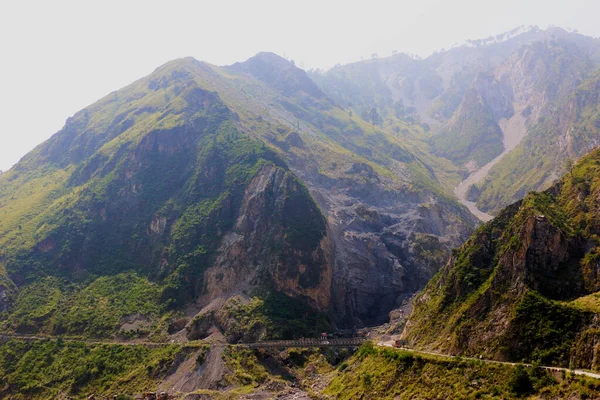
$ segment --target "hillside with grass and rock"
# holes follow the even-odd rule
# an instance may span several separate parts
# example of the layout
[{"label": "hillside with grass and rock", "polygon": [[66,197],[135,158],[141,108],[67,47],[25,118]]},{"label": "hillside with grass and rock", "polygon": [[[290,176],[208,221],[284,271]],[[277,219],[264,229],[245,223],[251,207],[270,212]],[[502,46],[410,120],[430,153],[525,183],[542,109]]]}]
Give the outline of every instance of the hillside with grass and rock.
[{"label": "hillside with grass and rock", "polygon": [[546,191],[530,193],[522,200],[506,208],[493,220],[480,227],[466,243],[455,251],[450,261],[427,286],[423,293],[417,297],[404,334],[415,346],[455,354],[461,354],[499,360],[536,362],[543,364],[597,370],[598,301],[598,235],[600,212],[598,208],[600,171],[600,150],[595,150],[582,159],[557,183]]}]

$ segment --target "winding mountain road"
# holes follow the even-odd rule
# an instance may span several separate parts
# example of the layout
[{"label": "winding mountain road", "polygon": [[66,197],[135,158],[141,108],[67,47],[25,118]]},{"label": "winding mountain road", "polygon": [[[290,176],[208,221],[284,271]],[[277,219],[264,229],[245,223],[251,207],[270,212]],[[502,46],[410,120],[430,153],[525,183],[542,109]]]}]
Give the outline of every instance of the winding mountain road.
[{"label": "winding mountain road", "polygon": [[[600,379],[600,374],[580,369],[571,369],[562,367],[546,366],[539,366],[539,368],[552,371],[563,371],[578,375],[585,376],[597,379]],[[460,356],[460,359],[465,360],[469,360],[492,364],[496,364],[516,366],[520,364],[524,366],[530,367],[534,366],[532,364],[522,363],[518,363],[476,358],[472,357],[466,357]],[[452,359],[457,359],[457,356],[434,352],[421,351],[402,347],[401,350],[413,353],[429,355]],[[384,347],[391,347],[395,348],[392,341],[385,341],[383,342],[378,342],[377,345]]]},{"label": "winding mountain road", "polygon": [[[275,341],[235,344],[231,346],[247,346],[251,348],[276,347],[347,347],[345,346],[358,347],[367,340],[363,338],[351,338],[349,339],[329,339],[325,342],[319,339],[306,339],[283,341]],[[156,347],[168,346],[175,343],[163,342],[125,342],[88,340],[68,337],[61,339],[66,342],[82,342],[90,344],[103,344],[126,345],[130,346],[137,345]],[[0,342],[5,342],[14,339],[30,341],[53,340],[59,340],[55,337],[46,337],[30,335],[8,334],[0,334]],[[584,370],[549,366],[540,366],[540,368],[552,371],[563,371],[578,375],[586,376],[600,380],[600,374]],[[441,353],[422,351],[409,348],[400,348],[401,350],[417,354],[422,354],[436,356],[451,359],[456,359],[456,356]],[[464,360],[471,360],[485,363],[509,365],[515,366],[520,363],[508,362],[460,356]],[[218,347],[228,345],[225,343],[207,343],[200,341],[191,341],[193,342],[178,343],[176,344],[190,346],[206,344]],[[377,346],[395,348],[393,340],[376,342]],[[532,368],[532,364],[521,364]]]}]

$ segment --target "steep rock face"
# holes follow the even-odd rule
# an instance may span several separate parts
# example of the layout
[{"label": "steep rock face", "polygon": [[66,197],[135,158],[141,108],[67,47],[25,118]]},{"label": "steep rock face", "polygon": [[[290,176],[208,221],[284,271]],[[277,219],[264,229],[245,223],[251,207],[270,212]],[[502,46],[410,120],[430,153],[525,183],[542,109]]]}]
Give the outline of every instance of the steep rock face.
[{"label": "steep rock face", "polygon": [[[330,303],[331,270],[327,256],[330,251],[325,235],[325,221],[317,207],[308,200],[308,194],[290,172],[271,166],[264,166],[249,183],[245,191],[237,220],[231,231],[226,234],[219,249],[215,264],[206,271],[204,289],[200,302],[204,305],[225,293],[235,292],[259,278],[259,274],[267,272],[275,289],[292,297],[303,298],[316,309],[326,312]],[[285,229],[289,226],[294,226],[290,231]],[[305,194],[304,199],[297,193]]]},{"label": "steep rock face", "polygon": [[[256,83],[267,83],[259,90],[270,101],[255,120],[261,123],[277,124],[276,134],[259,135],[264,140],[278,148],[292,170],[308,187],[327,217],[329,256],[333,267],[331,293],[330,314],[338,326],[347,327],[377,324],[387,320],[389,311],[421,287],[445,261],[451,247],[462,243],[475,221],[440,190],[436,174],[400,140],[348,113],[307,82],[308,75],[280,57],[273,65],[288,63],[284,70],[295,77],[287,88],[282,88],[275,73],[263,74],[254,67],[270,61],[274,55],[259,55],[249,60],[229,67],[228,72],[251,78],[247,91],[259,92]],[[251,132],[260,132],[261,127],[253,124]]]},{"label": "steep rock face", "polygon": [[597,207],[600,151],[596,150],[577,163],[571,174],[567,174],[562,181],[544,193],[531,193],[524,200],[505,209],[498,217],[479,229],[467,243],[456,252],[451,261],[430,283],[418,299],[405,333],[408,338],[421,346],[460,353],[512,360],[524,358],[565,365],[571,360],[576,366],[599,367],[592,361],[597,351],[588,356],[583,356],[584,349],[590,347],[598,333],[598,300],[594,293],[598,290],[597,255],[599,244],[595,232],[599,229]]}]

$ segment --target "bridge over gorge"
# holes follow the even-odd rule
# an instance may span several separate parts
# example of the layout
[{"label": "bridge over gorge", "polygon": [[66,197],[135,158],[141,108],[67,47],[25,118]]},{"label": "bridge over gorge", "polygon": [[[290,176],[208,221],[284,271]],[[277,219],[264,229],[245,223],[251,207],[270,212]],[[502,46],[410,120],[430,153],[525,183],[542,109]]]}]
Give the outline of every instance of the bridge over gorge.
[{"label": "bridge over gorge", "polygon": [[323,339],[305,338],[294,340],[263,341],[251,343],[243,343],[248,347],[257,349],[262,348],[306,348],[311,347],[315,348],[336,347],[359,347],[369,339],[362,337],[354,337],[352,338],[333,338]]}]

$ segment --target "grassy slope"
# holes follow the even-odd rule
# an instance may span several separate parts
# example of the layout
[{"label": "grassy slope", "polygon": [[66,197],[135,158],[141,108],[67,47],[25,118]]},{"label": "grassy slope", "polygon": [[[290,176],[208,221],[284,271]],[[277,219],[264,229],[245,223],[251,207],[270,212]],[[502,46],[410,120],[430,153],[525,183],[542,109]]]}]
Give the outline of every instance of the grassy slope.
[{"label": "grassy slope", "polygon": [[545,371],[528,368],[523,370],[516,367],[455,359],[450,360],[427,355],[421,355],[397,350],[364,346],[349,360],[340,366],[333,380],[324,393],[336,399],[376,398],[381,399],[416,399],[449,398],[474,399],[481,398],[539,398],[539,396],[568,396],[578,392],[581,396],[594,396],[600,388],[598,381],[571,376],[555,378]]},{"label": "grassy slope", "polygon": [[503,135],[491,112],[481,99],[475,89],[469,89],[465,95],[463,102],[454,117],[436,133],[432,139],[434,152],[439,155],[448,158],[459,165],[463,165],[473,160],[481,167],[493,159],[503,151]]},{"label": "grassy slope", "polygon": [[[221,356],[225,366],[224,373],[217,385],[219,389],[200,389],[193,393],[208,395],[216,399],[237,399],[255,392],[270,393],[274,396],[298,386],[313,396],[340,399],[371,398],[390,399],[425,399],[441,397],[480,398],[532,398],[578,394],[590,397],[600,389],[600,383],[596,380],[565,374],[550,375],[547,371],[455,359],[446,359],[385,348],[374,348],[367,343],[348,359],[348,351],[293,349],[282,352],[259,352],[240,347],[226,347]],[[92,393],[108,396],[118,393],[123,397],[148,391],[156,391],[162,381],[188,359],[200,367],[205,363],[208,347],[201,344],[181,346],[175,344],[159,348],[53,341],[30,343],[12,341],[0,346],[0,380],[2,397],[13,400],[33,400],[65,397],[83,399]],[[169,392],[176,398],[183,398],[186,394]]]},{"label": "grassy slope", "polygon": [[85,398],[92,393],[108,395],[115,393],[126,393],[133,394],[156,389],[158,382],[165,377],[171,368],[195,351],[205,352],[206,348],[199,345],[185,347],[174,345],[154,349],[142,346],[130,346],[101,344],[95,345],[72,342],[62,342],[60,340],[31,343],[11,341],[0,346],[0,378],[3,388],[0,394],[3,398],[18,400],[25,399],[37,399],[60,398],[68,395],[72,398]]},{"label": "grassy slope", "polygon": [[[432,156],[423,140],[418,138],[427,135],[418,124],[409,124],[391,116],[380,126],[365,121],[358,115],[349,113],[350,109],[344,109],[325,98],[316,99],[308,95],[300,88],[294,93],[287,93],[285,98],[260,81],[250,80],[243,74],[212,66],[215,76],[205,78],[206,88],[218,91],[229,105],[241,116],[241,121],[251,133],[273,142],[268,136],[275,127],[269,123],[285,125],[289,128],[298,132],[308,146],[291,150],[297,155],[315,163],[321,173],[333,177],[341,176],[353,162],[366,162],[389,183],[391,189],[420,193],[425,190],[440,196],[449,204],[456,205],[446,181],[458,181],[459,175],[454,167],[445,160]],[[252,96],[261,100],[252,104]],[[262,118],[267,118],[270,122],[265,124]]]},{"label": "grassy slope", "polygon": [[[419,345],[457,352],[518,360],[524,359],[568,365],[572,355],[578,354],[586,342],[578,336],[589,324],[597,310],[594,293],[600,289],[600,282],[594,272],[597,267],[599,239],[598,234],[600,215],[596,200],[600,194],[600,151],[596,150],[582,159],[554,190],[548,192],[531,194],[522,201],[504,210],[496,219],[478,229],[468,242],[457,250],[452,262],[435,276],[418,299],[407,331],[409,338]],[[560,242],[535,244],[546,248],[527,249],[531,242],[539,239],[525,228],[542,215],[539,237],[561,237]],[[588,360],[580,363],[588,368],[599,368]],[[548,260],[534,254],[550,254]],[[555,266],[549,259],[562,259]],[[580,300],[564,301],[583,296]]]}]

